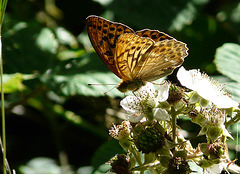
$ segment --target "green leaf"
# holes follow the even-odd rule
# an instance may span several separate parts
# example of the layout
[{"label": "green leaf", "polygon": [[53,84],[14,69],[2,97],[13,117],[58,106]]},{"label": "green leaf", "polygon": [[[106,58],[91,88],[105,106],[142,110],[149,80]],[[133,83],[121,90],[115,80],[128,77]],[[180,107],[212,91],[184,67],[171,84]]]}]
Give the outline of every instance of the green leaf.
[{"label": "green leaf", "polygon": [[13,93],[19,91],[24,91],[22,90],[26,89],[26,87],[22,82],[25,80],[33,78],[33,76],[31,75],[24,75],[20,73],[17,73],[13,74],[4,74],[3,76],[4,92],[7,93]]},{"label": "green leaf", "polygon": [[113,157],[117,154],[120,154],[125,153],[125,152],[121,146],[119,145],[118,141],[112,139],[112,140],[109,141],[103,144],[95,153],[92,159],[92,166],[96,169],[98,169],[100,165],[101,165],[107,162]]},{"label": "green leaf", "polygon": [[18,22],[10,28],[4,33],[2,38],[3,42],[3,50],[4,68],[4,72],[8,74],[12,74],[18,72],[25,74],[32,74],[33,72],[38,73],[44,73],[48,69],[55,65],[56,59],[52,59],[57,48],[58,44],[53,34],[50,29],[46,28],[42,28],[42,26],[35,22],[24,23],[22,22]]},{"label": "green leaf", "polygon": [[225,44],[217,49],[214,61],[219,72],[220,72],[225,75],[231,79],[235,81],[240,82],[240,60],[240,45],[232,43],[225,43]]},{"label": "green leaf", "polygon": [[69,45],[73,48],[77,48],[78,47],[78,43],[76,39],[69,31],[62,27],[58,27],[56,30],[56,34],[58,39],[60,43],[64,44]]},{"label": "green leaf", "polygon": [[236,100],[234,101],[240,102],[240,83],[234,82],[228,82],[226,83],[225,84],[226,89],[227,87],[228,94],[229,92],[232,96],[233,100]]},{"label": "green leaf", "polygon": [[182,30],[183,26],[191,23],[196,16],[199,8],[206,4],[209,0],[192,0],[188,1],[182,0],[177,1],[171,0],[166,1],[162,0],[154,0],[150,2],[146,0],[130,0],[132,1],[124,0],[114,0],[108,7],[115,13],[116,17],[128,24],[136,27],[140,29],[142,28],[146,28],[159,29],[163,31],[168,30]]},{"label": "green leaf", "polygon": [[61,174],[61,167],[57,165],[55,161],[52,159],[44,157],[37,157],[39,158],[35,158],[29,161],[26,165],[20,166],[20,171],[25,174],[45,174]]},{"label": "green leaf", "polygon": [[58,42],[55,38],[54,34],[52,33],[50,29],[46,28],[43,28],[40,32],[36,40],[36,43],[39,48],[41,48],[41,50],[49,52],[54,54],[55,53],[56,53],[58,46]]},{"label": "green leaf", "polygon": [[[51,89],[55,92],[60,95],[69,96],[79,95],[94,96],[104,96],[106,91],[108,96],[124,96],[117,89],[113,89],[120,83],[120,79],[113,74],[102,62],[95,52],[94,54],[86,54],[77,59],[73,59],[61,62],[60,64],[56,65],[54,70],[46,73],[40,79]],[[87,85],[91,83],[93,85]]]}]

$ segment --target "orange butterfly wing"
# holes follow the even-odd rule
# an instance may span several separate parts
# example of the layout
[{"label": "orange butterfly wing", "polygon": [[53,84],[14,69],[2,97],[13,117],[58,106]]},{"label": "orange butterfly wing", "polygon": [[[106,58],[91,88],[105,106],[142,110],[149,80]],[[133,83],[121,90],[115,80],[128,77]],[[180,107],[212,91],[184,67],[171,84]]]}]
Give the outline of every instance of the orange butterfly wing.
[{"label": "orange butterfly wing", "polygon": [[115,61],[119,72],[123,78],[121,78],[125,81],[130,81],[134,82],[135,80],[148,81],[153,81],[168,75],[172,73],[175,68],[183,63],[184,59],[187,55],[187,48],[185,44],[172,38],[165,39],[161,41],[156,42],[148,37],[141,37],[135,34],[131,33],[127,33],[120,36],[117,42],[115,57]]},{"label": "orange butterfly wing", "polygon": [[135,74],[134,76],[136,65],[142,60],[143,56],[147,51],[154,43],[151,39],[147,38],[140,37],[135,34],[131,33],[127,33],[120,36],[117,42],[116,50],[115,55],[115,60],[117,68],[122,77],[123,81],[134,81],[136,78]]},{"label": "orange butterfly wing", "polygon": [[117,72],[116,64],[114,59],[114,55],[115,53],[117,40],[119,36],[125,33],[133,33],[134,31],[129,27],[120,23],[114,22],[112,22],[101,17],[100,17],[92,15],[88,17],[87,16],[86,22],[88,34],[92,44],[97,53],[101,59],[107,66],[112,72],[120,78],[122,78],[118,71]]}]

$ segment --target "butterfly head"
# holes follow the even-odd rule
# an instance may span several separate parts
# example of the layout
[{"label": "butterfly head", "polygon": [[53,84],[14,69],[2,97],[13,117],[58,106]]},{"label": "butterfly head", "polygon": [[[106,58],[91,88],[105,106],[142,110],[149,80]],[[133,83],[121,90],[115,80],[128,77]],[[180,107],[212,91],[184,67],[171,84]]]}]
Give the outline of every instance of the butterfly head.
[{"label": "butterfly head", "polygon": [[146,82],[145,82],[141,80],[136,80],[132,81],[122,81],[117,88],[120,92],[125,93],[128,91],[136,91],[143,86],[146,85]]}]

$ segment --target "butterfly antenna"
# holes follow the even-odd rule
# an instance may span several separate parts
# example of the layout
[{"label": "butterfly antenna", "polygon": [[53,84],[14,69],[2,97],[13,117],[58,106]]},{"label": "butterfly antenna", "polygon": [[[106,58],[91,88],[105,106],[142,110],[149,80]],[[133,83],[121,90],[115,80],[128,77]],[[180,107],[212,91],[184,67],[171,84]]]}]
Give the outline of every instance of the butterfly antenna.
[{"label": "butterfly antenna", "polygon": [[104,92],[104,95],[111,91],[118,86],[115,84],[88,84],[89,86],[96,85],[113,85],[115,86],[106,92]]},{"label": "butterfly antenna", "polygon": [[117,85],[115,84],[88,84],[89,86],[94,85]]},{"label": "butterfly antenna", "polygon": [[115,85],[115,86],[106,92],[104,92],[104,96],[105,95],[109,92],[113,90],[113,89],[117,87],[117,85]]}]

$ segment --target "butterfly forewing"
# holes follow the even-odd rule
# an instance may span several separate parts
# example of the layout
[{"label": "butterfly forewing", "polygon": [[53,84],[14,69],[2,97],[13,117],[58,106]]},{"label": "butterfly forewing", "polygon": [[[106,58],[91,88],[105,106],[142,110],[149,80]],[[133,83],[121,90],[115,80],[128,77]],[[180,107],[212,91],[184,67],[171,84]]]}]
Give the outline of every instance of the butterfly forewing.
[{"label": "butterfly forewing", "polygon": [[154,43],[151,39],[147,38],[140,37],[134,34],[130,33],[126,34],[124,34],[120,36],[117,42],[115,57],[116,64],[119,72],[122,76],[124,81],[133,81],[135,78],[134,73],[135,75],[136,67],[143,57],[143,56]]},{"label": "butterfly forewing", "polygon": [[92,44],[99,56],[102,60],[112,72],[116,74],[120,79],[122,77],[121,76],[117,70],[116,68],[116,64],[114,58],[116,43],[119,36],[125,33],[131,33],[134,31],[129,27],[120,23],[112,22],[100,17],[92,15],[93,16],[89,16],[86,20],[88,34]]}]

